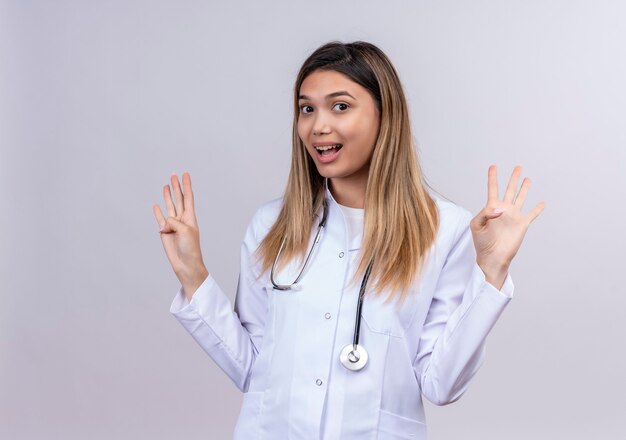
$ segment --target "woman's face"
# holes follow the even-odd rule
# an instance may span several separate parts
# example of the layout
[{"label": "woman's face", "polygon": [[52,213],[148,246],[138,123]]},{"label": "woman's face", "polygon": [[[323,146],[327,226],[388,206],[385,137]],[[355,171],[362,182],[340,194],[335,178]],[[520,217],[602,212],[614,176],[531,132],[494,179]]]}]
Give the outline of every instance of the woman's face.
[{"label": "woman's face", "polygon": [[335,71],[327,71],[318,69],[307,76],[302,83],[299,92],[299,118],[297,124],[298,134],[316,165],[318,172],[323,176],[333,179],[367,179],[369,166],[378,134],[380,115],[373,98],[368,90],[353,81],[343,74]]}]

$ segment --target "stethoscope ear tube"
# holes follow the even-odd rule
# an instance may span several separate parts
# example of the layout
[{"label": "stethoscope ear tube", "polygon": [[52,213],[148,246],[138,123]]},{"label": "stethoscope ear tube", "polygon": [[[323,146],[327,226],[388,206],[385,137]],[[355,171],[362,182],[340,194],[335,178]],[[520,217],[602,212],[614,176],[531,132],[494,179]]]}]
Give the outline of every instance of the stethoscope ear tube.
[{"label": "stethoscope ear tube", "polygon": [[284,285],[276,283],[274,276],[275,268],[285,244],[285,236],[283,238],[275,259],[272,265],[270,273],[270,280],[275,290],[300,290],[297,284],[301,277],[311,257],[313,252],[321,237],[322,232],[325,226],[327,217],[327,203],[325,199],[323,202],[323,215],[318,227],[315,239],[309,251],[298,276],[292,283]]}]

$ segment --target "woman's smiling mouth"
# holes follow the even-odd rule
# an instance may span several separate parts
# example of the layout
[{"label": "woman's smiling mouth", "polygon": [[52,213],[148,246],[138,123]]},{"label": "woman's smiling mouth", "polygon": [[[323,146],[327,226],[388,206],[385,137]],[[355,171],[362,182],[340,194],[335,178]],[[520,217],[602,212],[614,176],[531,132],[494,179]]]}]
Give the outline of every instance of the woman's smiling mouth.
[{"label": "woman's smiling mouth", "polygon": [[318,160],[322,163],[328,163],[334,160],[338,156],[339,152],[343,146],[343,144],[337,143],[314,143],[313,146],[317,152],[317,156]]}]

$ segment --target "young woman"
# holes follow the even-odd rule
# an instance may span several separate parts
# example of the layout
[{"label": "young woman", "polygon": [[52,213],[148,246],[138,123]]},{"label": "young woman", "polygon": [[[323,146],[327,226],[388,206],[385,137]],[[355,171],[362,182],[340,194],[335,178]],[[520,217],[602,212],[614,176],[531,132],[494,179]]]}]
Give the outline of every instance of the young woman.
[{"label": "young woman", "polygon": [[242,246],[240,275],[234,307],[205,267],[202,258],[190,176],[184,172],[181,186],[175,174],[171,179],[176,207],[167,184],[163,189],[168,218],[154,205],[166,254],[181,284],[169,310],[245,395],[234,435],[236,439],[425,439],[426,431],[422,395],[439,406],[458,400],[483,361],[486,337],[510,300],[514,287],[508,270],[530,224],[545,207],[542,202],[526,215],[521,210],[531,181],[526,177],[517,193],[521,166],[515,167],[503,198],[499,197],[495,166],[489,166],[487,204],[476,216],[430,191],[421,173],[411,132],[406,100],[397,73],[386,55],[373,44],[332,42],[319,47],[304,63],[295,82],[292,164],[284,196],[260,206],[249,224]]}]

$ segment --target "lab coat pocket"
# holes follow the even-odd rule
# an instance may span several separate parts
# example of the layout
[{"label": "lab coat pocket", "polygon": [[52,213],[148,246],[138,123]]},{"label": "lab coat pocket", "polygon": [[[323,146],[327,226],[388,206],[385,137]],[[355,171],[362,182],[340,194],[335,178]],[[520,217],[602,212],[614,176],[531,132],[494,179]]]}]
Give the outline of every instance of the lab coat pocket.
[{"label": "lab coat pocket", "polygon": [[258,435],[259,425],[259,417],[261,409],[262,398],[265,392],[261,391],[249,391],[243,395],[243,400],[241,409],[237,423],[234,432],[234,439],[252,439],[256,435]]},{"label": "lab coat pocket", "polygon": [[397,440],[401,439],[420,440],[426,440],[426,428],[425,424],[418,420],[404,417],[381,409],[380,412],[378,440]]},{"label": "lab coat pocket", "polygon": [[384,301],[385,297],[378,295],[370,294],[365,294],[361,311],[363,320],[368,329],[372,332],[387,335],[402,337],[404,333],[400,319],[401,315],[397,309],[394,300],[386,303]]}]

